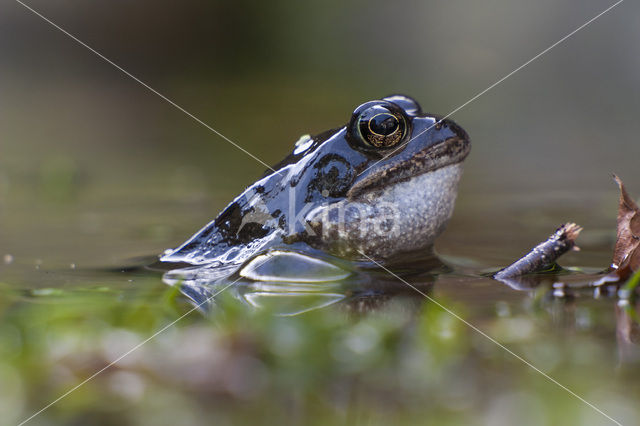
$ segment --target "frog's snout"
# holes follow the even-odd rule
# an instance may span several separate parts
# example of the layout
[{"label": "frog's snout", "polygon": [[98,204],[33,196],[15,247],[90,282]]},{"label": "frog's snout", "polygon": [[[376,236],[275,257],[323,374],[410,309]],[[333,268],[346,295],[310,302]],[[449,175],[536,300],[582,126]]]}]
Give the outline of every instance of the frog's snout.
[{"label": "frog's snout", "polygon": [[448,119],[442,119],[437,123],[442,127],[446,127],[452,131],[458,138],[468,144],[471,142],[468,133],[464,129],[452,120]]}]

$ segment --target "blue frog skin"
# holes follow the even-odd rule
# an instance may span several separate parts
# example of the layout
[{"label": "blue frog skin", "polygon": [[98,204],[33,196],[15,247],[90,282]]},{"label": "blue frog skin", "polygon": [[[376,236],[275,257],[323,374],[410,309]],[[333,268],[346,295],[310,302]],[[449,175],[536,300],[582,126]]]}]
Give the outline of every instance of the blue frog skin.
[{"label": "blue frog skin", "polygon": [[[347,125],[312,136],[304,136],[297,141],[292,152],[231,202],[217,217],[176,249],[166,251],[160,261],[223,267],[243,264],[267,253],[272,257],[280,253],[300,253],[300,259],[318,257],[308,253],[326,253],[337,258],[355,261],[373,260],[388,264],[416,252],[429,252],[436,238],[444,229],[452,213],[463,163],[470,150],[470,141],[466,132],[453,121],[424,113],[416,101],[406,96],[396,95],[368,102],[355,109]],[[246,273],[255,273],[255,268]]]}]

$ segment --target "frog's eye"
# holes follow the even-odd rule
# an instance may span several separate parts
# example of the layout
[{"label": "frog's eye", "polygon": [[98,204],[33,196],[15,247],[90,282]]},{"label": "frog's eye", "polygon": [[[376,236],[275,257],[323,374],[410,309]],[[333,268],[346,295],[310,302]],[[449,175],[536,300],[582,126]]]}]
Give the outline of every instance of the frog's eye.
[{"label": "frog's eye", "polygon": [[351,138],[362,143],[367,147],[372,147],[381,149],[394,147],[399,143],[404,140],[408,132],[408,120],[401,108],[392,103],[384,101],[374,101],[363,104],[355,110],[349,126],[349,134]]}]

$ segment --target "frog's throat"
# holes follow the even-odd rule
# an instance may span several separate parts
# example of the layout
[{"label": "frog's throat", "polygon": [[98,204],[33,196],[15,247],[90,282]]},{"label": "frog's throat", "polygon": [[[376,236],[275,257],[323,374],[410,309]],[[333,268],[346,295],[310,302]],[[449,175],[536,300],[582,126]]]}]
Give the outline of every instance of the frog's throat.
[{"label": "frog's throat", "polygon": [[457,137],[453,137],[434,145],[427,147],[413,155],[409,161],[404,161],[390,164],[381,168],[365,178],[355,183],[347,193],[347,198],[353,200],[375,189],[380,189],[444,167],[462,162],[470,152],[470,144],[469,140]]},{"label": "frog's throat", "polygon": [[405,253],[428,250],[433,244],[435,240],[444,230],[453,212],[457,191],[457,186],[462,173],[462,165],[458,163],[436,169],[431,173],[425,173],[384,188],[378,193],[368,192],[359,199],[354,201],[344,199],[333,205],[320,207],[309,214],[307,221],[325,245],[331,248],[337,256],[349,258],[361,258],[363,253],[368,257],[382,261],[387,261],[398,257]]}]

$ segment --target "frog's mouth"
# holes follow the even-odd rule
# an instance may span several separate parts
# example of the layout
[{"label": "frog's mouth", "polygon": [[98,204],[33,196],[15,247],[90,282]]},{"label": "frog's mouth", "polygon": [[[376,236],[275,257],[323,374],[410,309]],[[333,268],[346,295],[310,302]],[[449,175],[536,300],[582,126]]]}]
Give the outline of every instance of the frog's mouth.
[{"label": "frog's mouth", "polygon": [[395,158],[390,160],[387,164],[383,164],[384,160],[380,162],[380,166],[370,174],[355,182],[347,194],[348,199],[356,199],[363,194],[380,190],[397,183],[406,181],[412,178],[444,167],[462,162],[470,152],[470,141],[466,135],[462,135],[449,138],[435,144],[423,148],[415,152],[406,152],[407,148]]}]

